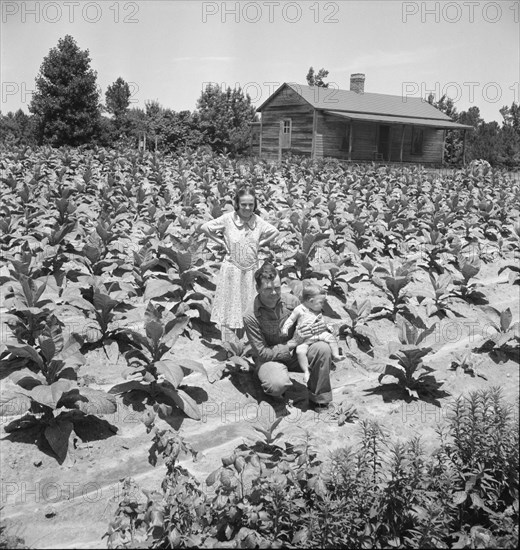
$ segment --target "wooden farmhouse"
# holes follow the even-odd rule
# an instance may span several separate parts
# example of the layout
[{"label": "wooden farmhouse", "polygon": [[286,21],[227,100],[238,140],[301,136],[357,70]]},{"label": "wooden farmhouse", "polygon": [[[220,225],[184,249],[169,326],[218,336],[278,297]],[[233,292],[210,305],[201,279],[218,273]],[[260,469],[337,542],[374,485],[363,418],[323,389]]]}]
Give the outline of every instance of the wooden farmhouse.
[{"label": "wooden farmhouse", "polygon": [[252,131],[257,134],[255,151],[261,158],[269,160],[280,160],[288,154],[309,156],[313,158],[332,157],[349,161],[373,161],[415,163],[434,165],[442,165],[446,129],[461,129],[464,134],[473,127],[454,123],[449,117],[421,98],[414,98],[364,92],[365,74],[351,74],[350,90],[344,90],[285,83],[281,86],[257,109],[261,114],[261,120]]}]

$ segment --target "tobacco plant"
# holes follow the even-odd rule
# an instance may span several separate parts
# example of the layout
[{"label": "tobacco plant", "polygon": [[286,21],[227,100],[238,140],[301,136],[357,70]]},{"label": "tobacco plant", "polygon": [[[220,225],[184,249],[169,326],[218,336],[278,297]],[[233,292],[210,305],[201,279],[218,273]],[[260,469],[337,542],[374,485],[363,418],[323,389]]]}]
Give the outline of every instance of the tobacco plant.
[{"label": "tobacco plant", "polygon": [[167,278],[163,275],[158,278],[155,284],[153,293],[148,293],[144,298],[159,297],[165,297],[170,293],[176,304],[172,310],[174,314],[182,315],[191,310],[196,311],[197,315],[191,317],[191,324],[197,321],[203,325],[209,324],[211,312],[210,300],[208,296],[208,290],[214,290],[214,284],[211,280],[210,263],[205,260],[204,251],[205,243],[197,240],[192,236],[182,240],[175,240],[177,249],[159,246],[159,260],[158,267],[163,267],[167,272]]},{"label": "tobacco plant", "polygon": [[[385,288],[384,277],[382,277],[391,275],[387,268],[378,264],[377,262],[372,262],[369,260],[360,261],[360,265],[365,269],[367,273],[360,273],[356,278],[352,280],[353,283],[366,280],[372,282],[376,287],[381,288]],[[382,276],[378,275],[381,274]]]},{"label": "tobacco plant", "polygon": [[318,243],[326,239],[327,235],[316,230],[309,221],[308,212],[304,211],[301,214],[294,212],[290,214],[289,219],[291,223],[292,239],[297,248],[295,252],[285,258],[285,262],[291,264],[282,266],[281,274],[283,278],[291,273],[301,280],[311,277],[313,269],[312,262],[318,250]]},{"label": "tobacco plant", "polygon": [[110,393],[126,396],[128,398],[142,399],[143,392],[149,405],[159,404],[161,413],[167,417],[171,414],[172,407],[180,408],[187,416],[197,420],[201,418],[199,409],[193,398],[181,388],[185,373],[185,369],[189,371],[195,370],[207,374],[202,363],[186,358],[179,358],[171,350],[189,322],[189,316],[177,316],[159,306],[155,307],[150,303],[147,308],[145,316],[145,335],[126,328],[121,330],[128,339],[128,343],[131,348],[123,354],[133,371],[129,376],[129,381],[118,384],[111,388]]},{"label": "tobacco plant", "polygon": [[494,334],[485,334],[482,346],[478,349],[481,351],[490,351],[499,358],[500,361],[506,361],[511,354],[513,360],[519,361],[518,352],[520,348],[520,322],[512,322],[513,316],[510,308],[501,311],[491,306],[483,306],[482,308],[486,315],[488,323],[487,327],[494,329]]},{"label": "tobacco plant", "polygon": [[3,369],[12,370],[14,365],[18,370],[10,375],[10,383],[2,394],[0,402],[0,415],[24,415],[10,422],[4,429],[8,433],[30,430],[38,445],[44,449],[47,444],[56,458],[61,463],[65,460],[69,447],[69,442],[74,430],[80,436],[86,423],[97,419],[97,415],[114,413],[116,409],[115,399],[103,391],[79,386],[76,382],[78,368],[86,361],[80,352],[80,344],[72,337],[65,339],[60,322],[53,316],[39,338],[35,347],[27,345],[7,345],[2,363]]},{"label": "tobacco plant", "polygon": [[112,283],[105,285],[97,277],[90,280],[91,286],[81,289],[81,296],[74,295],[69,298],[69,304],[83,312],[86,317],[82,336],[77,335],[84,343],[84,350],[87,351],[102,346],[108,341],[121,339],[121,324],[125,317],[125,313],[132,307],[123,300],[122,292],[109,292],[112,287],[117,288],[118,284]]},{"label": "tobacco plant", "polygon": [[123,262],[108,253],[106,247],[101,238],[96,232],[88,237],[86,242],[83,247],[80,255],[77,260],[82,270],[78,272],[73,272],[68,276],[73,280],[72,275],[77,280],[78,275],[85,274],[95,276],[100,276],[107,272],[115,270]]},{"label": "tobacco plant", "polygon": [[349,270],[346,264],[350,262],[348,258],[333,257],[328,259],[331,261],[320,263],[313,263],[313,270],[309,276],[318,279],[326,279],[328,282],[325,288],[328,294],[333,294],[344,301],[353,289],[352,282],[358,278],[349,274]]},{"label": "tobacco plant", "polygon": [[445,273],[440,276],[430,272],[429,276],[431,288],[425,287],[412,293],[422,305],[425,300],[426,312],[429,317],[436,316],[440,318],[452,318],[461,316],[455,309],[451,307],[450,300],[452,296],[452,278],[449,273]]},{"label": "tobacco plant", "polygon": [[487,380],[487,377],[479,372],[478,366],[482,363],[482,359],[480,358],[470,350],[465,350],[464,352],[454,353],[453,359],[451,365],[450,369],[458,372],[459,370],[466,374],[468,374],[473,377],[478,376],[486,380]]},{"label": "tobacco plant", "polygon": [[234,367],[244,371],[249,371],[252,365],[251,360],[251,352],[252,350],[251,345],[240,340],[235,341],[226,341],[222,342],[221,346],[225,351],[227,355],[226,365],[230,367]]},{"label": "tobacco plant", "polygon": [[[516,259],[518,259],[520,252],[520,222],[513,223],[512,234],[507,241],[512,241],[510,246]],[[509,280],[510,284],[515,285],[520,285],[520,267],[517,260],[516,264],[509,264],[500,268],[498,272],[499,276],[504,270],[509,269],[510,271],[509,276]]]},{"label": "tobacco plant", "polygon": [[[385,376],[392,376],[397,379],[398,386],[408,394],[411,398],[418,399],[423,395],[434,393],[441,384],[437,382],[434,376],[430,374],[434,369],[423,365],[423,359],[433,348],[422,345],[424,341],[435,329],[435,324],[421,331],[400,317],[397,322],[400,345],[391,346],[391,353],[389,357],[392,362],[386,365],[385,371],[378,378],[380,384]],[[423,371],[416,377],[417,371]]]},{"label": "tobacco plant", "polygon": [[349,247],[349,249],[355,252],[357,257],[364,259],[368,257],[372,259],[376,257],[373,239],[370,229],[365,220],[359,219],[356,215],[362,212],[354,210],[353,214],[355,215],[354,221],[352,221],[345,235],[345,240]]},{"label": "tobacco plant", "polygon": [[452,292],[452,296],[459,298],[467,302],[478,304],[486,304],[487,300],[485,296],[481,291],[477,289],[479,285],[475,281],[470,282],[470,280],[480,272],[480,261],[478,258],[470,260],[459,253],[455,266],[457,270],[462,277],[454,280],[453,283],[457,288]]},{"label": "tobacco plant", "polygon": [[444,268],[440,262],[442,253],[443,255],[450,250],[446,233],[431,228],[428,230],[422,229],[422,235],[419,239],[421,251],[426,261],[417,265],[430,273],[434,271],[438,274],[444,273]]},{"label": "tobacco plant", "polygon": [[53,310],[50,306],[53,302],[48,298],[41,298],[48,285],[44,282],[38,285],[34,279],[22,273],[17,273],[16,275],[12,272],[18,280],[10,285],[10,289],[6,294],[6,298],[5,305],[8,309],[6,317],[7,324],[12,331],[17,341],[33,346],[46,327]]},{"label": "tobacco plant", "polygon": [[385,290],[387,299],[391,302],[391,307],[383,306],[374,308],[374,312],[386,311],[390,317],[395,323],[397,314],[405,315],[409,313],[409,308],[408,301],[410,294],[405,288],[411,281],[414,268],[413,262],[408,262],[404,264],[395,266],[391,260],[390,265],[389,276],[383,277],[386,288]]},{"label": "tobacco plant", "polygon": [[[138,296],[145,296],[146,300],[157,296],[158,288],[156,284],[157,279],[153,278],[154,273],[153,269],[158,264],[159,260],[150,244],[146,244],[137,251],[132,251],[133,257],[133,262],[121,265],[119,269],[123,272],[122,280],[129,283],[132,293]],[[114,272],[117,276],[118,271]]]},{"label": "tobacco plant", "polygon": [[351,348],[352,340],[356,342],[357,346],[364,351],[370,352],[372,348],[380,342],[374,331],[367,323],[372,311],[372,305],[369,299],[358,302],[355,300],[349,305],[342,306],[351,319],[351,324],[343,324],[338,329],[340,337],[344,335],[348,344]]}]

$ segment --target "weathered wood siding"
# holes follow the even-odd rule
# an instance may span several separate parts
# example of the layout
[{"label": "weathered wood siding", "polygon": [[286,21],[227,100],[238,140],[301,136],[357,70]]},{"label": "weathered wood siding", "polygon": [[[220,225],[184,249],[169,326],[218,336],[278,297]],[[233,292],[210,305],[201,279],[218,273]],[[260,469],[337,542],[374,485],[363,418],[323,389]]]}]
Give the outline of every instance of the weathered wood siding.
[{"label": "weathered wood siding", "polygon": [[258,156],[260,154],[261,132],[261,122],[252,122],[250,125],[251,131],[250,135],[249,150],[250,155]]},{"label": "weathered wood siding", "polygon": [[345,138],[349,130],[349,122],[338,118],[325,115],[317,110],[316,117],[315,158],[322,158],[326,156],[347,160],[348,158],[348,144]]},{"label": "weathered wood siding", "polygon": [[[416,155],[412,154],[412,126],[405,126],[403,149],[403,162],[426,163],[432,163],[439,164],[442,162],[444,133],[443,129],[424,127],[423,144],[423,150],[422,155]],[[392,133],[391,144],[391,161],[400,161],[400,150],[402,126],[396,126],[391,129]]]},{"label": "weathered wood siding", "polygon": [[[348,160],[349,146],[349,139],[345,137],[350,135],[349,125],[352,124],[352,144],[351,157],[352,161],[367,161],[374,160],[374,155],[378,146],[378,129],[379,123],[342,120],[338,117],[334,117],[317,111],[317,134],[315,140],[315,154],[316,158],[331,157]],[[426,163],[440,163],[442,159],[444,133],[442,129],[424,127],[423,144],[423,155],[412,155],[412,126],[405,126],[403,146],[403,162]],[[403,125],[390,125],[390,157],[387,161],[399,163]]]},{"label": "weathered wood siding", "polygon": [[318,111],[317,115],[316,158],[327,157],[332,157],[347,160],[349,152],[349,140],[345,137],[350,135],[350,124],[352,124],[352,160],[373,160],[373,156],[376,145],[377,133],[377,124],[352,121],[331,116]]},{"label": "weathered wood siding", "polygon": [[310,156],[312,149],[313,119],[313,108],[290,88],[284,88],[262,110],[262,140],[261,157],[267,160],[277,160],[279,151],[280,120],[291,119],[292,123],[291,140],[291,147],[282,149],[282,155],[289,154]]}]

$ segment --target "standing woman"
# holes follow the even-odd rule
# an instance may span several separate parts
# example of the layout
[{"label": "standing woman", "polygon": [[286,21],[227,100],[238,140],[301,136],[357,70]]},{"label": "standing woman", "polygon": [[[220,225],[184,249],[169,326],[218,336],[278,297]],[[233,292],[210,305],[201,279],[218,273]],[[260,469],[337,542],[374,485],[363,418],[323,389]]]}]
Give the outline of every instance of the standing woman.
[{"label": "standing woman", "polygon": [[256,294],[254,277],[259,261],[258,256],[259,248],[274,240],[279,233],[276,228],[261,218],[257,213],[257,202],[254,189],[251,185],[242,185],[237,191],[234,200],[234,211],[226,213],[217,218],[202,225],[200,229],[205,235],[224,247],[227,252],[217,278],[216,291],[212,308],[211,320],[220,325],[223,339],[227,339],[230,330],[241,336],[243,327],[243,314],[252,302]]}]

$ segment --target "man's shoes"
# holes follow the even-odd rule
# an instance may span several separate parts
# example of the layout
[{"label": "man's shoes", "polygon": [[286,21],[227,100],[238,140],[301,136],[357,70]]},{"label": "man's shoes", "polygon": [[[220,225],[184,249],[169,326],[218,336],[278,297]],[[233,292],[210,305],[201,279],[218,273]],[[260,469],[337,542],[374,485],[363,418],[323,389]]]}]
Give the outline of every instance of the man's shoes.
[{"label": "man's shoes", "polygon": [[332,404],[330,403],[313,403],[312,405],[312,409],[318,414],[320,414],[328,411],[332,409]]}]

